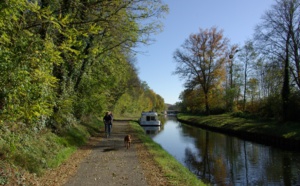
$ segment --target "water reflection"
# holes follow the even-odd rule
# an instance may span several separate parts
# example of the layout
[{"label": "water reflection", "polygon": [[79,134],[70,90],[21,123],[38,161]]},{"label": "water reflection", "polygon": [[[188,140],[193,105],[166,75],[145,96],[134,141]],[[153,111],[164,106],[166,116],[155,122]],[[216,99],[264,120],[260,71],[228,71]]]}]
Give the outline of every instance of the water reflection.
[{"label": "water reflection", "polygon": [[142,127],[147,135],[151,136],[152,138],[160,132],[160,130],[164,128],[164,125],[167,119],[168,119],[165,115],[161,115],[160,117],[159,115],[159,120],[161,121],[161,125],[159,126],[142,126]]},{"label": "water reflection", "polygon": [[160,144],[167,151],[171,154],[180,162],[201,179],[212,184],[223,185],[300,185],[300,153],[296,152],[286,151],[242,140],[221,134],[207,131],[186,125],[182,124],[173,118],[167,118],[162,128],[156,134],[152,136],[153,140]]},{"label": "water reflection", "polygon": [[160,130],[160,126],[142,126],[145,131],[146,134],[151,136],[152,137],[156,135]]}]

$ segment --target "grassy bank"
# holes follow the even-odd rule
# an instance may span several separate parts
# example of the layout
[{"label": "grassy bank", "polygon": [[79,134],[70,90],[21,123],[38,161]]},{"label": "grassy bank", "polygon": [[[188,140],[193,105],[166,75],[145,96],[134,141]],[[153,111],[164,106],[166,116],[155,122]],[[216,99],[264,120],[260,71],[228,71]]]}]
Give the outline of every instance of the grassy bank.
[{"label": "grassy bank", "polygon": [[137,134],[139,139],[141,139],[143,143],[144,143],[148,150],[154,158],[155,161],[159,166],[172,185],[181,185],[188,186],[205,185],[205,184],[201,182],[198,178],[185,167],[181,164],[172,156],[167,152],[158,144],[153,141],[149,136],[145,135],[143,128],[142,128],[135,122],[131,122],[130,124],[132,128],[136,131]]},{"label": "grassy bank", "polygon": [[300,141],[300,123],[292,122],[281,123],[276,121],[270,120],[265,120],[253,119],[245,118],[228,114],[214,115],[208,116],[204,116],[185,114],[178,114],[178,119],[199,127],[215,129],[220,131],[232,133],[237,134],[253,134],[263,136],[267,136],[284,139],[292,141]]},{"label": "grassy bank", "polygon": [[29,130],[25,128],[17,132],[13,132],[10,130],[5,131],[1,129],[0,144],[0,185],[34,185],[35,179],[43,174],[47,170],[57,167],[71,156],[78,148],[86,143],[89,137],[99,129],[99,121],[95,118],[89,118],[84,122],[71,126],[63,131],[59,134],[56,134],[45,128],[39,131]]}]

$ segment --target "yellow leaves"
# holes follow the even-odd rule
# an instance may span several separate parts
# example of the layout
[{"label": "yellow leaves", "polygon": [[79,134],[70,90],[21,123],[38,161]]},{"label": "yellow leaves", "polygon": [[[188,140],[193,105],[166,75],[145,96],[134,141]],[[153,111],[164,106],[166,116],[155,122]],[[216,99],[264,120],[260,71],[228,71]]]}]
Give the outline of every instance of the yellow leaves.
[{"label": "yellow leaves", "polygon": [[33,33],[27,30],[23,30],[23,31],[26,35],[30,37],[33,36]]},{"label": "yellow leaves", "polygon": [[99,25],[98,26],[95,22],[94,24],[91,24],[88,30],[90,33],[91,34],[99,34],[100,31],[104,29]]},{"label": "yellow leaves", "polygon": [[0,37],[0,43],[3,44],[9,44],[11,41],[9,37],[6,33],[2,33]]},{"label": "yellow leaves", "polygon": [[47,36],[47,37],[44,43],[45,50],[41,53],[43,53],[43,58],[49,63],[58,64],[62,63],[61,52],[60,50],[57,50],[57,46],[55,46],[52,40]]},{"label": "yellow leaves", "polygon": [[41,20],[44,14],[42,13],[46,10],[45,9],[41,10],[40,6],[39,6],[37,1],[33,2],[30,2],[30,0],[27,4],[27,9],[33,13],[34,13],[37,18]]},{"label": "yellow leaves", "polygon": [[292,138],[292,137],[297,135],[297,132],[290,132],[283,135],[285,138]]},{"label": "yellow leaves", "polygon": [[70,52],[76,55],[79,55],[80,53],[81,52],[75,49],[71,48],[72,45],[68,45],[70,44],[68,42],[64,42],[60,47],[61,50],[62,48],[62,50]]},{"label": "yellow leaves", "polygon": [[60,20],[60,24],[63,24],[61,25],[66,26],[69,22],[70,24],[71,18],[69,14],[68,14],[66,15],[61,19]]},{"label": "yellow leaves", "polygon": [[34,113],[33,111],[33,115],[37,117],[40,117],[41,115],[41,113],[35,111]]},{"label": "yellow leaves", "polygon": [[56,22],[58,21],[54,18],[52,17],[51,16],[49,22],[51,23],[53,27],[60,30],[61,28],[61,26],[59,22]]},{"label": "yellow leaves", "polygon": [[34,1],[28,1],[27,4],[28,9],[33,12],[38,13],[39,13],[40,7],[38,4],[38,1],[32,2]]},{"label": "yellow leaves", "polygon": [[54,87],[54,85],[57,81],[57,79],[48,73],[41,69],[35,69],[33,73],[33,79],[36,81],[38,81],[44,84],[45,85],[52,87]]}]

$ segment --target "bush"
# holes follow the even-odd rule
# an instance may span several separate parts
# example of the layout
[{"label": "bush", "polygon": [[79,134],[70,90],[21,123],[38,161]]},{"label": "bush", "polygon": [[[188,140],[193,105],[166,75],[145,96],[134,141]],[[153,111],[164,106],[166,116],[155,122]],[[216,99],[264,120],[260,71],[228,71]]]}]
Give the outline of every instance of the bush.
[{"label": "bush", "polygon": [[289,120],[294,121],[300,121],[299,112],[300,114],[300,92],[295,92],[293,93],[292,93],[290,97],[289,112],[288,111],[289,115],[289,117],[288,115]]},{"label": "bush", "polygon": [[[35,174],[41,175],[45,169],[56,167],[69,157],[77,148],[85,144],[87,140],[90,136],[90,131],[95,132],[99,127],[99,122],[95,119],[89,120],[93,123],[78,124],[70,126],[68,129],[65,129],[58,135],[54,133],[49,129],[43,129],[43,131],[37,131],[26,129],[19,131],[13,132],[10,130],[0,130],[1,134],[0,139],[0,157],[1,159],[5,158],[10,164]],[[1,177],[1,171],[0,174],[0,181],[4,182],[6,177]]]},{"label": "bush", "polygon": [[281,117],[282,109],[282,104],[280,95],[273,95],[268,97],[263,100],[260,108],[258,112],[260,115],[260,117],[269,118],[275,118],[279,119]]},{"label": "bush", "polygon": [[237,112],[232,113],[231,116],[236,117],[248,119],[258,119],[258,116],[255,114],[248,112],[237,111]]}]

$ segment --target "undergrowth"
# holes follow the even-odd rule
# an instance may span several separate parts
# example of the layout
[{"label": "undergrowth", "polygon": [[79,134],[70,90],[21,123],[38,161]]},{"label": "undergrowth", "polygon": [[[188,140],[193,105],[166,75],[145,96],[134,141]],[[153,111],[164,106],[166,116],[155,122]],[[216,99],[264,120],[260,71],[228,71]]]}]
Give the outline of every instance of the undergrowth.
[{"label": "undergrowth", "polygon": [[55,134],[48,129],[44,129],[38,132],[26,129],[13,132],[0,128],[0,185],[26,185],[27,180],[24,177],[25,174],[30,174],[36,176],[41,176],[45,170],[59,166],[63,162],[71,156],[77,149],[79,147],[86,143],[91,134],[96,132],[97,128],[99,128],[99,123],[96,119],[90,122],[73,125],[59,134]]}]

